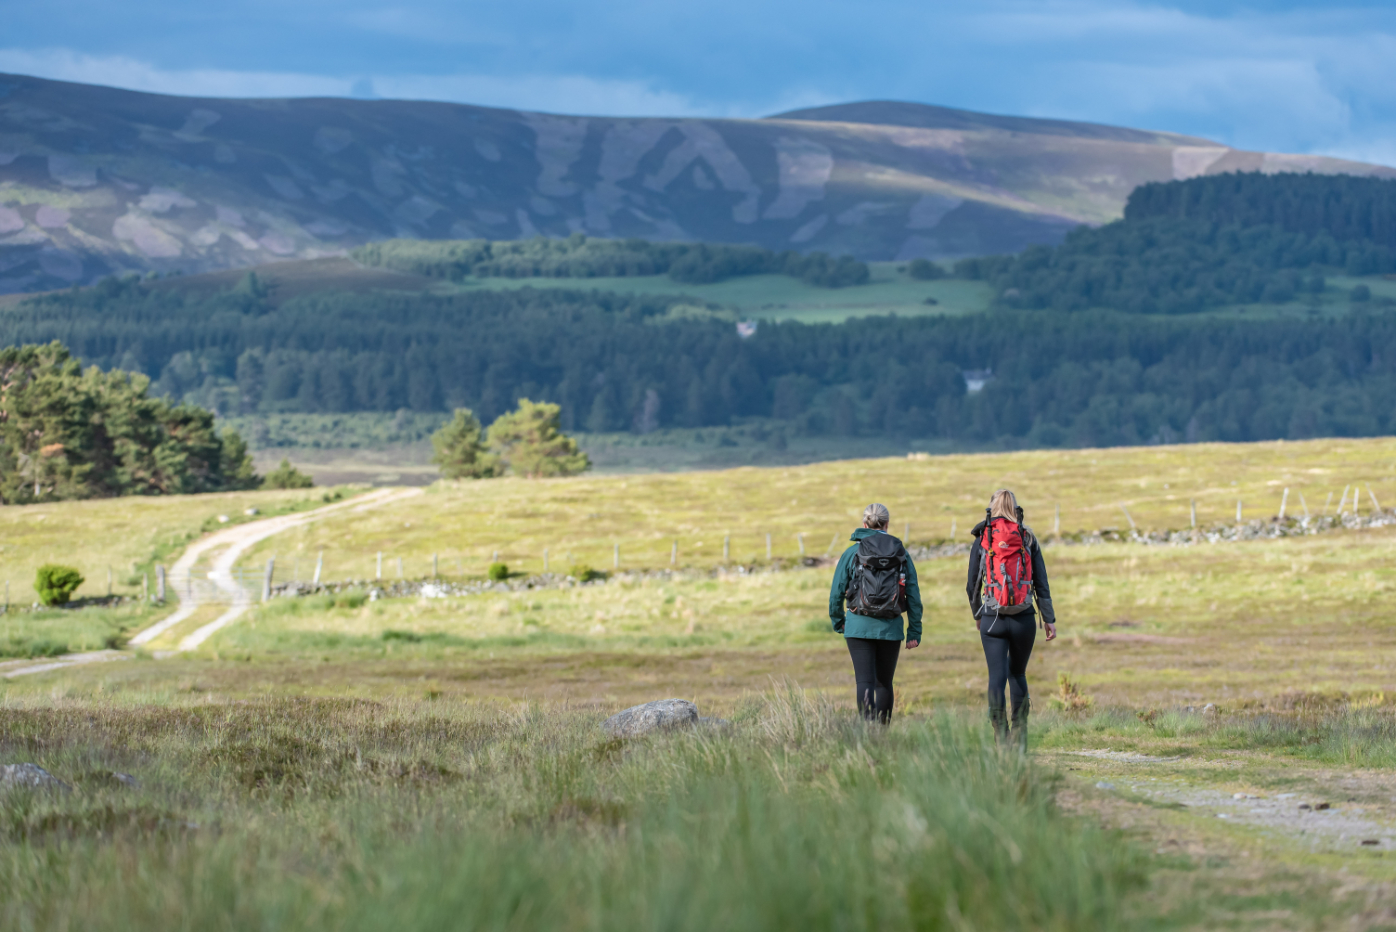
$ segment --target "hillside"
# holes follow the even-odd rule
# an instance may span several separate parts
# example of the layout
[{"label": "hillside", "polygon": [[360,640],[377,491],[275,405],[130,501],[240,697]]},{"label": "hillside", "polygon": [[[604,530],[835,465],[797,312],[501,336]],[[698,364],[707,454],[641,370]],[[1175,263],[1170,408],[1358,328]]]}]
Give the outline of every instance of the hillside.
[{"label": "hillside", "polygon": [[236,100],[161,96],[19,76],[0,76],[0,294],[61,288],[121,271],[198,271],[325,256],[383,237],[503,239],[584,232],[591,235],[739,243],[887,260],[1000,253],[1060,240],[1072,226],[1118,218],[1130,191],[1141,183],[1233,170],[1303,170],[1396,176],[1393,169],[1327,158],[1242,152],[1189,137],[1056,121],[998,117],[913,104],[869,103],[791,113],[765,120],[629,119],[554,115],[441,103],[336,99]]}]

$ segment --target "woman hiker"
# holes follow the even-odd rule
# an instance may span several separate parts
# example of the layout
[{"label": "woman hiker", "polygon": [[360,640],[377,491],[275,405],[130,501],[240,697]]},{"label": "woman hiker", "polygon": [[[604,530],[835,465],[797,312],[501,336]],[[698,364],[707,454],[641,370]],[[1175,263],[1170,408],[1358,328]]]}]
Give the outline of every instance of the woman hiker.
[{"label": "woman hiker", "polygon": [[[1025,672],[1035,641],[1036,617],[1033,605],[1034,595],[1041,611],[1046,641],[1056,638],[1054,611],[1040,545],[1034,534],[1023,523],[1023,512],[1011,490],[1001,489],[993,493],[984,521],[973,529],[974,540],[969,557],[967,591],[988,666],[988,700],[990,717],[998,743],[1026,749],[1030,700]],[[1005,683],[1009,688],[1011,703],[1011,725],[1005,706]]]},{"label": "woman hiker", "polygon": [[836,568],[829,597],[829,612],[834,630],[844,635],[854,667],[857,707],[865,719],[886,723],[890,720],[893,703],[893,681],[903,637],[902,613],[907,614],[906,648],[917,648],[922,631],[922,607],[915,567],[901,541],[886,532],[891,517],[886,506],[874,503],[865,508],[862,527],[851,534],[854,544],[842,554]]}]

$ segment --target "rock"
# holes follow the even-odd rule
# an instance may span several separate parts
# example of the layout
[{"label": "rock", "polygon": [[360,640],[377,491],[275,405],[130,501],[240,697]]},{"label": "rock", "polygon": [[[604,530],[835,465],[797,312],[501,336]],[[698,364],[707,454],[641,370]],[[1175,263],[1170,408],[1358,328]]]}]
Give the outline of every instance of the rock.
[{"label": "rock", "polygon": [[1114,784],[1106,781],[1100,781],[1095,784],[1096,788],[1104,790],[1112,790],[1115,788]]},{"label": "rock", "polygon": [[1331,808],[1331,804],[1325,802],[1317,804],[1313,807],[1315,811],[1327,810]]},{"label": "rock", "polygon": [[696,704],[680,699],[666,699],[654,701],[626,709],[605,720],[601,726],[610,736],[620,738],[641,736],[659,730],[696,724],[699,719]]},{"label": "rock", "polygon": [[1207,703],[1203,708],[1203,714],[1211,714],[1216,712],[1216,706],[1212,703]]},{"label": "rock", "polygon": [[21,763],[10,765],[0,765],[0,789],[26,788],[39,789],[69,789],[68,785],[34,763]]},{"label": "rock", "polygon": [[128,774],[113,771],[110,776],[112,780],[121,785],[130,788],[139,788],[140,784],[136,778]]},{"label": "rock", "polygon": [[1359,843],[1364,846],[1376,846],[1380,844],[1380,839],[1364,839]]}]

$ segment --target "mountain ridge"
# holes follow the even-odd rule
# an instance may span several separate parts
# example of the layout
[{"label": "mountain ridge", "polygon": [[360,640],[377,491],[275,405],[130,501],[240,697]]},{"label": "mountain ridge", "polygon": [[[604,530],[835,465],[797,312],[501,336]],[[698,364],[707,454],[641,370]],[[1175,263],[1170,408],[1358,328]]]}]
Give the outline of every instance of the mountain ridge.
[{"label": "mountain ridge", "polygon": [[[1017,251],[1032,243],[1056,243],[1071,227],[1116,219],[1137,184],[1235,170],[1340,172],[1396,178],[1396,169],[1323,157],[1248,152],[1173,134],[974,113],[924,105],[875,101],[804,110],[761,120],[581,117],[427,101],[186,98],[0,74],[0,294],[80,285],[112,273],[200,271],[341,254],[366,242],[390,237],[502,239],[573,234],[739,243],[878,259],[947,258]],[[836,122],[834,116],[893,122]]]}]

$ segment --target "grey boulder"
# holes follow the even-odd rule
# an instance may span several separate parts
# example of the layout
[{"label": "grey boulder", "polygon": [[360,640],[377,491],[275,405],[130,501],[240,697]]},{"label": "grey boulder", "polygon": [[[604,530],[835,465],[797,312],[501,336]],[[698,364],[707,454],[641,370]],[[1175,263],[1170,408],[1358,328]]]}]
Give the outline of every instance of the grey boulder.
[{"label": "grey boulder", "polygon": [[654,701],[626,709],[605,720],[601,726],[611,737],[624,738],[642,736],[656,731],[697,724],[699,718],[697,706],[691,702],[680,699],[666,699]]},{"label": "grey boulder", "polygon": [[0,765],[0,789],[6,790],[18,788],[41,789],[68,789],[68,785],[37,765],[30,762],[10,765]]}]

